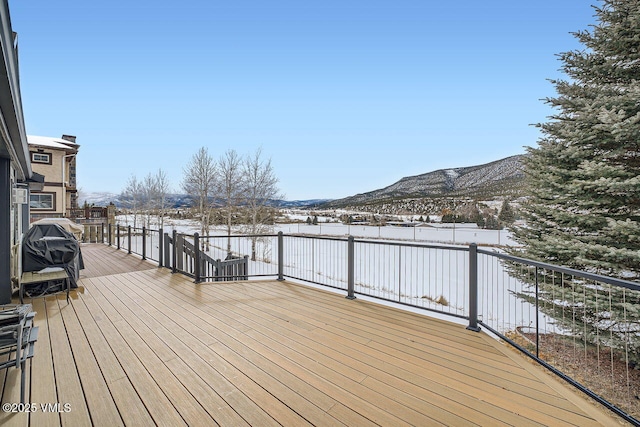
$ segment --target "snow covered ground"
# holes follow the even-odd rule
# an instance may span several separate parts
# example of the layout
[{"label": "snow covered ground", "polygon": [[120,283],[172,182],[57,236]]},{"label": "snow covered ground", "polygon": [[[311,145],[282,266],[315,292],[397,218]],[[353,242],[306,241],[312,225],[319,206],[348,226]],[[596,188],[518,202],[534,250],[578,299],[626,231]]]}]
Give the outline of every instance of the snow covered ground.
[{"label": "snow covered ground", "polygon": [[347,236],[351,235],[355,237],[409,241],[429,243],[461,244],[466,245],[473,243],[481,245],[512,245],[516,244],[507,230],[489,230],[459,226],[454,227],[453,224],[439,224],[433,223],[423,226],[382,226],[352,225],[337,223],[327,223],[319,222],[318,225],[309,225],[300,223],[292,224],[279,224],[276,230],[286,233],[334,236]]},{"label": "snow covered ground", "polygon": [[[447,224],[433,223],[417,226],[382,226],[354,225],[331,222],[323,222],[323,218],[319,218],[319,223],[315,225],[309,225],[305,223],[277,224],[274,229],[274,233],[281,231],[286,234],[304,234],[324,236],[346,237],[350,235],[359,238],[385,239],[397,241],[408,241],[428,243],[464,245],[475,243],[479,245],[506,246],[517,245],[508,230],[492,230],[480,229],[468,224]],[[192,234],[199,231],[199,227],[196,221],[181,219],[165,219],[164,228],[165,232],[170,232],[174,229],[181,233]],[[133,219],[131,215],[120,215],[116,218],[120,225],[133,225]],[[226,228],[218,226],[211,228],[211,235],[226,233]],[[156,220],[152,219],[151,228],[160,228]],[[142,221],[138,219],[138,227],[142,227]]]}]

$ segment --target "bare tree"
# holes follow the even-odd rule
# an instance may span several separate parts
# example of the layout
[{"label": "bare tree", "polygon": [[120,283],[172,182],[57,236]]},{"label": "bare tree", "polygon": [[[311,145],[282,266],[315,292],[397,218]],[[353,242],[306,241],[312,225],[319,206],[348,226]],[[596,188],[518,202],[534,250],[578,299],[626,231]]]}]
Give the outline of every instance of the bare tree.
[{"label": "bare tree", "polygon": [[158,220],[158,224],[159,228],[164,228],[164,217],[168,208],[167,201],[167,197],[170,191],[170,184],[166,172],[159,168],[155,176],[154,196],[156,201],[156,205]]},{"label": "bare tree", "polygon": [[225,204],[223,208],[226,221],[228,240],[227,249],[228,255],[231,255],[231,234],[233,221],[233,217],[236,212],[244,191],[244,182],[242,174],[242,161],[235,150],[231,149],[225,152],[219,159],[217,163],[218,180],[217,181],[219,194]]},{"label": "bare tree", "polygon": [[131,175],[127,182],[125,189],[121,193],[122,198],[126,201],[126,205],[131,211],[133,215],[133,227],[135,228],[137,225],[137,217],[143,201],[143,193],[142,184],[135,175]]},{"label": "bare tree", "polygon": [[196,154],[194,154],[189,163],[183,170],[183,175],[182,187],[185,192],[193,196],[197,199],[199,217],[200,215],[201,231],[201,235],[209,235],[210,211],[209,200],[215,190],[216,176],[216,165],[214,159],[210,156],[206,147],[201,147]]},{"label": "bare tree", "polygon": [[157,193],[155,176],[149,172],[142,182],[143,205],[145,209],[146,213],[146,227],[150,229],[150,225],[152,213],[156,206],[156,191]]},{"label": "bare tree", "polygon": [[278,180],[275,175],[273,169],[270,159],[264,159],[262,156],[262,150],[258,149],[254,154],[246,157],[243,163],[242,173],[244,182],[244,202],[247,212],[247,221],[244,232],[252,236],[251,260],[256,261],[256,247],[258,240],[257,235],[270,233],[273,229],[273,223],[274,209],[269,206],[270,201],[281,198],[277,184]]}]

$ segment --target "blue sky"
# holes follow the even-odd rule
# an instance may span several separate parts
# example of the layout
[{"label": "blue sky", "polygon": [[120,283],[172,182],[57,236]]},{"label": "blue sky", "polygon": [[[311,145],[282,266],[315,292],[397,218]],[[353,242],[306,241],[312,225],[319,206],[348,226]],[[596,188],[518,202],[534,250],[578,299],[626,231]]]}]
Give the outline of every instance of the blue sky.
[{"label": "blue sky", "polygon": [[183,168],[198,149],[205,145],[216,158],[231,147],[243,155],[260,148],[271,159],[286,199],[339,198],[387,186],[403,177],[443,168],[477,165],[524,152],[524,146],[535,146],[539,133],[531,124],[543,121],[552,111],[540,100],[555,93],[547,79],[561,77],[557,53],[581,47],[569,32],[587,29],[594,21],[593,1],[567,0],[540,0],[532,2],[504,0],[442,2],[429,0],[205,0],[159,1],[9,0],[13,29],[18,33],[22,98],[28,134],[46,136],[76,135],[81,146],[78,162],[78,184],[83,192],[106,191],[120,193],[131,174],[141,178],[160,169],[166,170],[175,191],[179,191]]}]

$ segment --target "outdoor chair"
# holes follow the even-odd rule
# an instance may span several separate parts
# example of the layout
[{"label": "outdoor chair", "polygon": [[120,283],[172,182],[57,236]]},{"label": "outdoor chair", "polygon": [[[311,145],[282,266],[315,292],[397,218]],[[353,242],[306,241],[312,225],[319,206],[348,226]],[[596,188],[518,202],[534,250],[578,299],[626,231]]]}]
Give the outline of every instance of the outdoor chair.
[{"label": "outdoor chair", "polygon": [[32,310],[31,304],[8,304],[6,305],[0,305],[0,361],[0,369],[7,369],[14,367],[20,370],[20,399],[21,403],[25,403],[25,379],[26,373],[25,366],[27,359],[33,358],[35,344],[38,334],[38,327],[32,325],[35,314]]}]

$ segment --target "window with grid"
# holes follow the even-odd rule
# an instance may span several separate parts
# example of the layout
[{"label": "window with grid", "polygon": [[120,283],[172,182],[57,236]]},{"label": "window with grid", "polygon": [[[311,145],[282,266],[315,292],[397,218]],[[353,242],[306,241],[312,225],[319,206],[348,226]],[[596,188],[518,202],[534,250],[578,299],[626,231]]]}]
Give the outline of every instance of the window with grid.
[{"label": "window with grid", "polygon": [[54,194],[50,193],[39,193],[35,194],[31,193],[30,196],[30,209],[43,209],[54,210]]},{"label": "window with grid", "polygon": [[51,164],[51,155],[47,153],[32,153],[32,162],[38,163],[42,163]]}]

